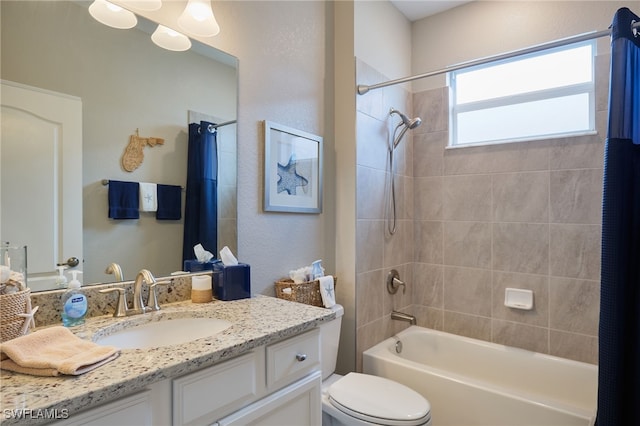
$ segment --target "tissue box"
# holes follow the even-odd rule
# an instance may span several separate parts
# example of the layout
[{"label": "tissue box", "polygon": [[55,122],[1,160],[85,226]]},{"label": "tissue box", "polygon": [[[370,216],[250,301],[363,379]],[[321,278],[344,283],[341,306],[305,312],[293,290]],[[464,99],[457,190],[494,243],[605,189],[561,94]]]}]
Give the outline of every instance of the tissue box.
[{"label": "tissue box", "polygon": [[250,279],[250,265],[241,263],[234,265],[225,266],[221,261],[216,261],[213,266],[213,288],[216,299],[226,301],[247,298],[251,298]]},{"label": "tissue box", "polygon": [[214,264],[220,261],[213,259],[208,262],[202,262],[195,259],[191,260],[185,260],[183,263],[183,267],[184,271],[190,272],[194,272],[207,271],[213,270]]}]

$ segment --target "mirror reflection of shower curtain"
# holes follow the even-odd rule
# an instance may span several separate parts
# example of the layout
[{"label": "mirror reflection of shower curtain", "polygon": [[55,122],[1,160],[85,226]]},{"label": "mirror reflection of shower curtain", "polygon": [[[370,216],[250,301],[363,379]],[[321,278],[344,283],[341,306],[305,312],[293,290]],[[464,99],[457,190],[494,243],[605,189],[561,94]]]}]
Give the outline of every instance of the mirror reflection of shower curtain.
[{"label": "mirror reflection of shower curtain", "polygon": [[193,247],[199,243],[208,251],[216,255],[218,251],[217,246],[217,179],[218,167],[216,130],[210,131],[208,127],[214,124],[204,121],[198,123],[189,123],[188,157],[183,249],[183,261],[195,258]]},{"label": "mirror reflection of shower curtain", "polygon": [[640,317],[640,35],[630,27],[632,22],[639,22],[640,18],[626,8],[621,8],[615,15],[612,27],[609,114],[604,166],[601,279],[600,321],[599,332],[599,371],[598,404],[596,426],[640,425]]}]

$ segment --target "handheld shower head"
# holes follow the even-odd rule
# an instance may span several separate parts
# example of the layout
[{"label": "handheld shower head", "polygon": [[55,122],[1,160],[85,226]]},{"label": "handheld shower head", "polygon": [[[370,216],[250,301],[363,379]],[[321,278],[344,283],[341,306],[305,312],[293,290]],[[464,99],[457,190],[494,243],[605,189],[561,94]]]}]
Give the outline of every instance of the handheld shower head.
[{"label": "handheld shower head", "polygon": [[420,117],[416,117],[412,119],[411,119],[407,125],[408,128],[410,129],[414,129],[419,126],[421,125],[422,121]]},{"label": "handheld shower head", "polygon": [[390,110],[389,116],[390,115],[397,114],[401,119],[404,124],[407,125],[409,124],[410,120],[405,114],[397,110],[392,107]]},{"label": "handheld shower head", "polygon": [[414,129],[420,125],[422,121],[420,117],[416,117],[412,119],[410,119],[403,113],[391,107],[389,115],[397,114],[401,118],[402,122],[397,125],[394,131],[394,135],[400,127],[405,126],[400,132],[393,142],[392,148],[397,147],[407,130],[411,130]]},{"label": "handheld shower head", "polygon": [[[395,184],[394,159],[394,153],[396,148],[399,144],[406,132],[420,126],[422,121],[420,117],[417,117],[410,119],[403,113],[391,107],[389,115],[397,114],[400,117],[402,121],[398,123],[393,132],[394,139],[392,143],[389,147],[389,158],[390,170],[389,177],[390,181],[389,200],[388,208],[386,214],[386,218],[389,232],[392,236],[396,231],[396,207]],[[402,129],[398,132],[401,127]]]}]

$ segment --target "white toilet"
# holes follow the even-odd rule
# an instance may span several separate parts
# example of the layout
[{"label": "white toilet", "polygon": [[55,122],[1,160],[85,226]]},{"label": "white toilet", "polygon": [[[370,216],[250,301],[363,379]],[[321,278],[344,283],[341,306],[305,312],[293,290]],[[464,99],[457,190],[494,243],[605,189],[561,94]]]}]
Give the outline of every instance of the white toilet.
[{"label": "white toilet", "polygon": [[388,379],[371,375],[352,373],[342,376],[334,373],[336,364],[341,324],[344,308],[340,305],[336,305],[332,308],[336,313],[336,319],[320,325],[322,356],[321,360],[323,380],[322,387],[322,426],[376,425],[395,426],[431,426],[430,404],[426,399],[412,389]]}]

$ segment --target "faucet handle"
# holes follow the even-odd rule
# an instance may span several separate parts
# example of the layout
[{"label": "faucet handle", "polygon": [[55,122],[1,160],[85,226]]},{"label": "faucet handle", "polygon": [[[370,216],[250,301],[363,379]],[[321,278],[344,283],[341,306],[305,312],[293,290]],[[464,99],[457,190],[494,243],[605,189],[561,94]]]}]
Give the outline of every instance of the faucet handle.
[{"label": "faucet handle", "polygon": [[160,281],[152,283],[149,287],[149,291],[148,298],[147,308],[151,310],[157,311],[161,309],[158,303],[158,299],[157,288],[158,285],[167,285],[171,284],[171,280],[167,281]]},{"label": "faucet handle", "polygon": [[117,292],[119,293],[116,305],[113,316],[116,317],[123,317],[127,316],[128,308],[126,300],[126,291],[124,288],[117,287],[111,288],[99,290],[99,292],[104,293]]},{"label": "faucet handle", "polygon": [[403,287],[403,295],[406,291],[406,284],[404,281],[400,280],[398,270],[392,269],[389,273],[387,277],[387,289],[390,294],[396,294],[399,287]]}]

